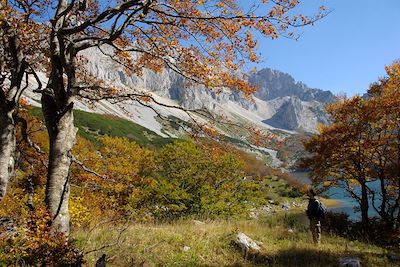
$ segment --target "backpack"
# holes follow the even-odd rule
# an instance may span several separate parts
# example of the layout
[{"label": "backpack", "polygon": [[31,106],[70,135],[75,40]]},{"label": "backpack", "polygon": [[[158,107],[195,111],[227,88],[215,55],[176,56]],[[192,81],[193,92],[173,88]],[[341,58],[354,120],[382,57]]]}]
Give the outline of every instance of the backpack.
[{"label": "backpack", "polygon": [[316,213],[317,217],[317,218],[321,219],[325,219],[325,215],[327,210],[324,204],[318,200],[315,200],[318,202],[318,206],[317,215]]}]

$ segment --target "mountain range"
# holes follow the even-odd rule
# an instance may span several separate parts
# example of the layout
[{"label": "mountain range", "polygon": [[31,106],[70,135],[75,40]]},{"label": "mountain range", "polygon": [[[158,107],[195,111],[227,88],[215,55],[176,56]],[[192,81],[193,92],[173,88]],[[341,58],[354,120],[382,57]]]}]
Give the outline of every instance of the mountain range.
[{"label": "mountain range", "polygon": [[262,69],[255,73],[249,75],[249,82],[259,88],[250,100],[238,91],[223,90],[217,93],[200,85],[187,86],[183,77],[170,70],[165,70],[160,73],[155,73],[149,70],[145,70],[142,76],[128,76],[123,69],[98,50],[93,49],[87,54],[89,58],[88,70],[96,77],[120,86],[124,86],[138,90],[151,92],[165,101],[171,101],[187,109],[196,109],[205,108],[212,112],[221,113],[231,118],[237,117],[267,128],[277,128],[290,131],[296,131],[314,133],[318,123],[329,123],[323,108],[325,104],[335,100],[335,96],[329,91],[311,88],[301,82],[296,82],[293,77],[286,73],[268,68]]}]

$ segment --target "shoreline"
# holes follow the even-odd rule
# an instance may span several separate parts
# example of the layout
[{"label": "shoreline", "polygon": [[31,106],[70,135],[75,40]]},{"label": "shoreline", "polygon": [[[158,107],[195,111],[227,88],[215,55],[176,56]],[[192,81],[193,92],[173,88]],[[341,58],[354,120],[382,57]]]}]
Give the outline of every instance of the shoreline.
[{"label": "shoreline", "polygon": [[345,207],[346,205],[344,201],[339,199],[333,199],[329,198],[319,197],[319,198],[324,205],[328,208],[338,208]]}]

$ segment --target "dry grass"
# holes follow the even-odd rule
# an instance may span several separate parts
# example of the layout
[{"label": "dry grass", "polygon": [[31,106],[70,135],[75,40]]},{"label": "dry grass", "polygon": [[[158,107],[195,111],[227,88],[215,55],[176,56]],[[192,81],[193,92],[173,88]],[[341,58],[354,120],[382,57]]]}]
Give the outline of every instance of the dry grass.
[{"label": "dry grass", "polygon": [[[257,220],[229,221],[209,221],[199,225],[193,221],[189,220],[166,224],[138,224],[127,227],[118,242],[120,230],[109,225],[98,228],[91,233],[82,230],[76,231],[74,235],[79,246],[88,251],[95,250],[104,246],[113,245],[87,254],[88,266],[93,266],[95,261],[105,252],[109,258],[109,266],[256,266],[256,264],[244,260],[240,251],[232,243],[236,235],[240,230],[255,240],[262,242],[263,251],[272,261],[271,266],[336,266],[339,257],[346,256],[357,256],[362,262],[362,266],[393,266],[386,260],[386,250],[374,246],[358,242],[351,242],[342,238],[324,236],[322,243],[318,248],[312,245],[310,234],[306,231],[296,230],[291,234],[286,226],[280,225],[282,220],[276,220],[277,226],[269,220],[268,223]],[[186,252],[184,246],[191,247]]]}]

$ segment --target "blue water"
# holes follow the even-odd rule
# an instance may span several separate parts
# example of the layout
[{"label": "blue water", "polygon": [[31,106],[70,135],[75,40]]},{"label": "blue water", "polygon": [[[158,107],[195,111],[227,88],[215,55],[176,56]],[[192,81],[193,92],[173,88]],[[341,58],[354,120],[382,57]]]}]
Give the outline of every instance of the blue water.
[{"label": "blue water", "polygon": [[[337,200],[341,204],[337,207],[327,209],[330,211],[340,213],[344,213],[348,214],[351,220],[361,220],[361,213],[356,209],[359,207],[359,203],[355,200],[342,188],[337,187],[333,187],[328,190],[324,192],[322,196]],[[308,175],[308,172],[293,172],[292,175],[299,181],[306,184],[311,184],[311,181]],[[377,215],[376,211],[372,207],[370,202],[369,216],[372,217]],[[378,188],[379,184],[376,182],[372,182],[369,186],[373,188]]]}]

